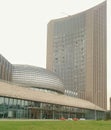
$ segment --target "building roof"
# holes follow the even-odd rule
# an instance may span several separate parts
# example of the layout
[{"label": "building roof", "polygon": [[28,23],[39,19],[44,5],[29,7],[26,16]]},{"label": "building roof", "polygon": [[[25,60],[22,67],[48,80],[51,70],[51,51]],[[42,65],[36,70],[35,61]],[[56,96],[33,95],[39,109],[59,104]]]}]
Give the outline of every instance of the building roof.
[{"label": "building roof", "polygon": [[76,98],[67,96],[62,94],[54,94],[43,92],[32,90],[29,88],[21,87],[14,84],[13,84],[6,82],[0,81],[0,96],[3,96],[15,98],[24,99],[34,101],[42,102],[46,103],[57,104],[61,105],[70,106],[78,108],[82,108],[96,110],[105,111],[105,110],[88,101],[81,99]]},{"label": "building roof", "polygon": [[17,64],[19,65],[13,65],[12,70],[12,82],[17,83],[15,84],[19,84],[23,86],[30,87],[40,88],[47,89],[59,92],[60,93],[64,93],[64,85],[61,79],[54,73],[46,69],[39,67],[28,65],[21,65]]}]

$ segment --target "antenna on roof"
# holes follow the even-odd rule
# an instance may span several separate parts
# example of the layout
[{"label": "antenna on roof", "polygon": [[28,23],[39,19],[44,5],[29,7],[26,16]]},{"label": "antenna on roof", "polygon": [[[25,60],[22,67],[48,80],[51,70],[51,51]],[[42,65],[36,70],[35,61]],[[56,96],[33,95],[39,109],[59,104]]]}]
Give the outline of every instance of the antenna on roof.
[{"label": "antenna on roof", "polygon": [[60,12],[63,14],[67,15],[68,16],[72,16],[70,15],[69,14],[65,12]]}]

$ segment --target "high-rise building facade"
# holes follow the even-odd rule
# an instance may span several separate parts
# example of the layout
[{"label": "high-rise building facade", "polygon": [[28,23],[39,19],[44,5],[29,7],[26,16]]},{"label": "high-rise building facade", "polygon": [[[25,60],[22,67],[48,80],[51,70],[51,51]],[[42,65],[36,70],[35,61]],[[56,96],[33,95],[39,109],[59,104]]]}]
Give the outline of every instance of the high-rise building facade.
[{"label": "high-rise building facade", "polygon": [[63,80],[65,88],[65,92],[67,95],[77,97],[88,100],[96,104],[101,107],[106,109],[107,105],[107,88],[106,77],[107,79],[106,71],[107,67],[106,66],[106,52],[107,41],[106,38],[106,2],[104,2],[96,6],[81,13],[74,15],[54,20],[50,21],[48,25],[47,48],[47,69],[52,71],[56,73]]}]

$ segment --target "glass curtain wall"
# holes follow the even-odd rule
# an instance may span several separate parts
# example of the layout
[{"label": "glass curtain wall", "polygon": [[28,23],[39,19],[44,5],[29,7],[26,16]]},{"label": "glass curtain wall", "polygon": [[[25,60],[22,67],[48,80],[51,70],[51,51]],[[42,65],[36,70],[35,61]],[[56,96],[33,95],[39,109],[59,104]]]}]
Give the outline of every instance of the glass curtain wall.
[{"label": "glass curtain wall", "polygon": [[21,99],[12,98],[8,97],[0,97],[0,118],[8,118],[27,119],[54,119],[67,118],[65,119],[72,118],[77,118],[94,119],[104,119],[105,113],[101,111],[94,110],[90,110],[86,109],[72,107],[54,104],[44,103],[40,102],[32,101]]}]

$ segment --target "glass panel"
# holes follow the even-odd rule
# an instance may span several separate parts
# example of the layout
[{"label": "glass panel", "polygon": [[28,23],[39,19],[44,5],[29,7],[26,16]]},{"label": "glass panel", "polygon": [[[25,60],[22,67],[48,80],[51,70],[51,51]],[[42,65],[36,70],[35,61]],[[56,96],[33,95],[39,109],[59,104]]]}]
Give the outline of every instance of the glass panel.
[{"label": "glass panel", "polygon": [[2,97],[0,97],[0,105],[4,103],[4,98]]}]

